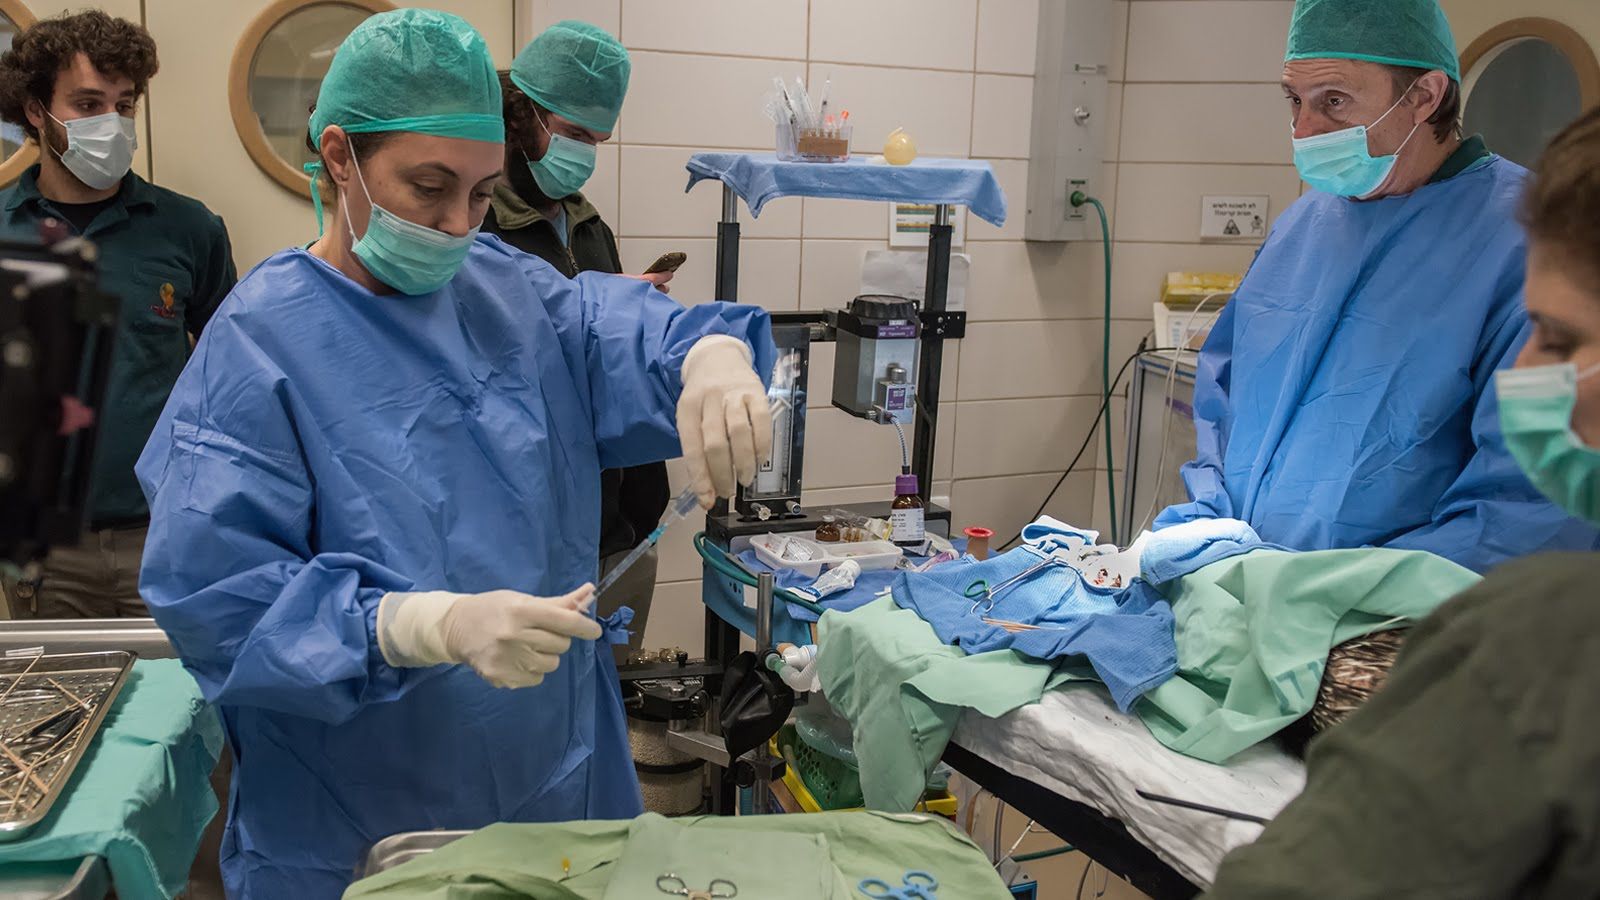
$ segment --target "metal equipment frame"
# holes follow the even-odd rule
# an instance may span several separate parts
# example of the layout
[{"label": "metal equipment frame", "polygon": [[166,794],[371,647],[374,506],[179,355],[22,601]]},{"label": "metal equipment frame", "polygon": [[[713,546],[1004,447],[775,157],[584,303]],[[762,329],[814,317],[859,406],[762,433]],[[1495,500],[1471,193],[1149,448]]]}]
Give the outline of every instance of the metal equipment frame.
[{"label": "metal equipment frame", "polygon": [[[966,312],[947,310],[951,248],[953,204],[936,204],[934,223],[930,226],[924,297],[919,310],[920,328],[916,407],[910,461],[929,520],[949,522],[950,512],[931,504],[944,341],[965,336]],[[722,184],[721,217],[717,225],[714,300],[736,303],[738,296],[739,240],[738,195],[730,185]],[[740,651],[739,629],[726,622],[708,607],[705,612],[705,659],[708,664],[725,668]],[[715,768],[709,809],[716,814],[731,814],[735,811],[738,785],[733,761],[718,766],[718,760],[709,760]],[[732,505],[720,500],[707,518],[707,535],[733,535],[752,526],[739,523],[751,513],[740,492]],[[809,325],[812,343],[833,341],[836,321],[829,313],[773,313],[774,327]],[[757,622],[766,626],[765,642],[757,635],[757,654],[770,652],[770,590],[764,607],[758,591]],[[758,749],[754,763],[768,775],[782,770],[781,763],[773,764]],[[689,748],[690,735],[679,732],[678,748],[708,758],[714,755]],[[801,486],[797,471],[791,500],[798,502]],[[766,790],[756,790],[757,797],[764,801]]]},{"label": "metal equipment frame", "polygon": [[943,759],[960,773],[1088,856],[1096,862],[1156,900],[1187,900],[1198,895],[1201,890],[1131,834],[1123,823],[1106,816],[1089,806],[1066,798],[1045,787],[1011,773],[952,742],[947,746]]}]

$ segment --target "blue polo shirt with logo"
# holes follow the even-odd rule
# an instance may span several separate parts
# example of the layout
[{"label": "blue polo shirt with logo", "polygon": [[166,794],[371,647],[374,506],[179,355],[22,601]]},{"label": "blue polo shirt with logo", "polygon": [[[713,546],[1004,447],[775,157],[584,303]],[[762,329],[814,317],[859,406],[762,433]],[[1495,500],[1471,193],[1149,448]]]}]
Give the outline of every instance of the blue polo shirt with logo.
[{"label": "blue polo shirt with logo", "polygon": [[[198,201],[153,185],[131,172],[124,177],[117,193],[80,232],[98,246],[101,287],[122,299],[120,324],[104,407],[99,411],[97,448],[89,497],[90,522],[94,528],[136,524],[149,514],[134,472],[135,464],[190,353],[190,335],[197,336],[237,280],[225,223]],[[76,232],[68,217],[38,192],[36,164],[0,195],[0,235],[13,240],[38,240],[41,220],[54,217]]]}]

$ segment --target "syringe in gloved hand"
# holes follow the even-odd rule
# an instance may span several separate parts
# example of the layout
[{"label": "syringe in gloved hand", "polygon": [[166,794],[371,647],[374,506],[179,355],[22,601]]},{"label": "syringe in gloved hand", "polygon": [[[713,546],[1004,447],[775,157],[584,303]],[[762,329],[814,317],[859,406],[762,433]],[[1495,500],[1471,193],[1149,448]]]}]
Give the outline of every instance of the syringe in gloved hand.
[{"label": "syringe in gloved hand", "polygon": [[[595,597],[601,596],[612,586],[641,558],[656,546],[669,527],[686,518],[698,507],[698,499],[693,486],[687,488],[671,501],[656,527],[632,550],[601,579],[596,588]],[[770,407],[775,415],[793,404],[800,367],[799,352],[790,351],[779,358],[768,393]]]}]

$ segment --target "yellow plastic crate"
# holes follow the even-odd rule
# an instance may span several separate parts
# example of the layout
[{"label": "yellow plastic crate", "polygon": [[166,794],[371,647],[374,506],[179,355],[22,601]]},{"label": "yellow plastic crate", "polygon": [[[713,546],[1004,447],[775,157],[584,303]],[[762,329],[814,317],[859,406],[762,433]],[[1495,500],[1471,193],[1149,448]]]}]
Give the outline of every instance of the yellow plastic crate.
[{"label": "yellow plastic crate", "polygon": [[[803,810],[808,813],[815,813],[823,811],[805,784],[792,764],[786,764],[782,780]],[[957,817],[958,801],[954,795],[946,791],[931,799],[925,799],[917,811],[925,811],[954,821]],[[783,758],[775,737],[769,741],[770,752],[775,756]]]}]

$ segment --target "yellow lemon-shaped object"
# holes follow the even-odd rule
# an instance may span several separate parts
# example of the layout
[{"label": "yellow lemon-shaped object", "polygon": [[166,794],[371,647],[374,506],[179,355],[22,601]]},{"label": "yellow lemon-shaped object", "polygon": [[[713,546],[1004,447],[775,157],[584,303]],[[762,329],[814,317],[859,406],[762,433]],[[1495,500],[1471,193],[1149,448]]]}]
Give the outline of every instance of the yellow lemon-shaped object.
[{"label": "yellow lemon-shaped object", "polygon": [[908,165],[917,157],[917,149],[915,141],[901,128],[896,128],[888,137],[884,146],[883,155],[888,163],[894,165]]}]

